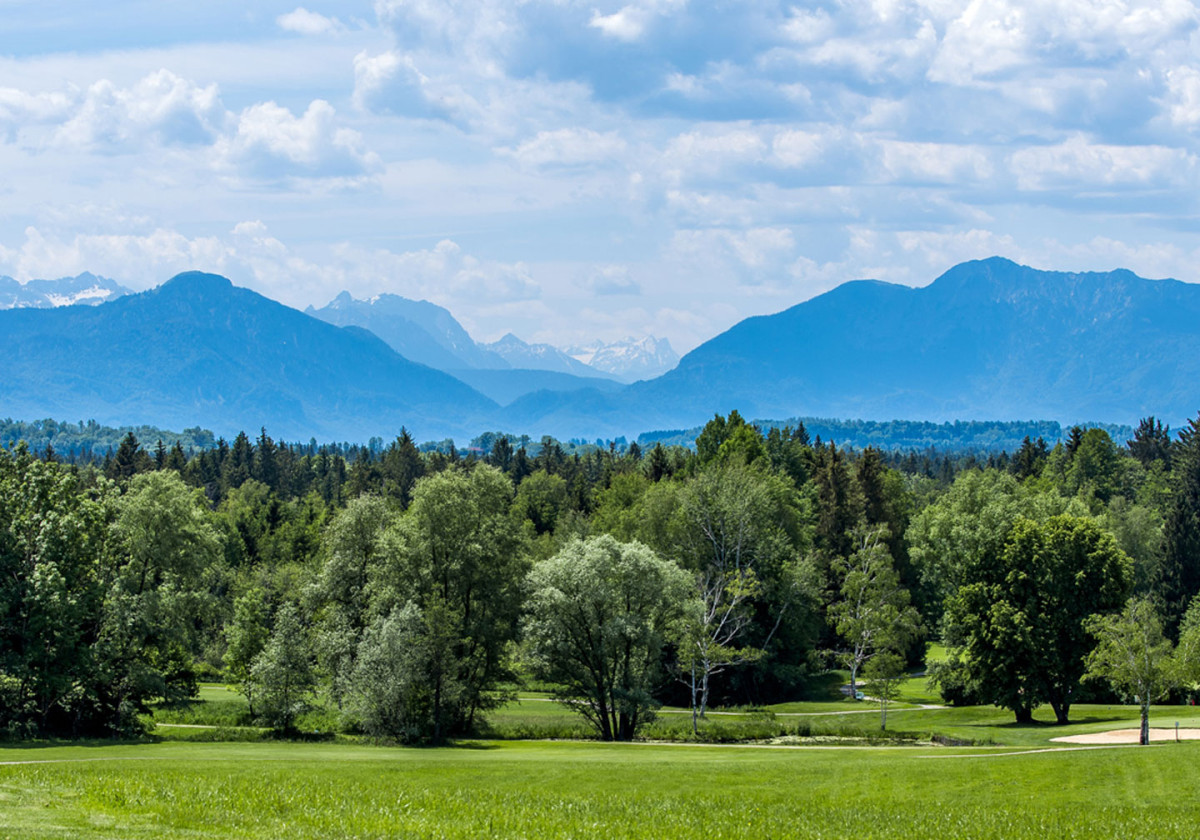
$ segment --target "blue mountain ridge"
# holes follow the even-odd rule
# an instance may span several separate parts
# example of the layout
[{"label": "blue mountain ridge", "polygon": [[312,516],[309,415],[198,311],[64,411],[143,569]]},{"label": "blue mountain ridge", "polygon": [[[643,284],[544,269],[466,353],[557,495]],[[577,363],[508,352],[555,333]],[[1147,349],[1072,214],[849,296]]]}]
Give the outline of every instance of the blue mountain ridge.
[{"label": "blue mountain ridge", "polygon": [[[1132,424],[1151,413],[1176,426],[1200,410],[1200,285],[1141,278],[1126,270],[1098,273],[1046,272],[995,258],[956,265],[923,289],[856,280],[777,314],[746,319],[687,354],[675,369],[655,379],[624,386],[568,390],[565,383],[521,397],[505,408],[447,373],[407,360],[365,328],[335,326],[233,285],[225,278],[193,272],[177,276],[159,288],[95,306],[0,311],[0,358],[7,360],[0,383],[0,416],[97,420],[107,424],[149,423],[170,429],[203,425],[223,434],[266,426],[275,437],[358,440],[395,434],[403,424],[421,439],[472,437],[489,428],[567,438],[633,436],[653,429],[690,429],[729,409],[757,418],[822,417],[870,420],[1047,420],[1067,424],[1084,421]],[[488,388],[502,400],[540,381],[489,383]]]},{"label": "blue mountain ridge", "polygon": [[68,417],[114,424],[145,422],[176,429],[200,424],[224,434],[266,426],[276,438],[365,440],[373,435],[397,434],[403,424],[425,439],[472,433],[498,408],[495,403],[449,375],[405,359],[367,330],[332,326],[209,273],[190,272],[179,275],[158,288],[97,306],[0,312],[0,357],[7,360],[0,386],[0,413],[17,417]]},{"label": "blue mountain ridge", "polygon": [[780,313],[746,319],[687,354],[673,371],[610,396],[594,392],[528,395],[504,409],[505,425],[535,434],[617,435],[653,429],[687,428],[735,408],[748,417],[824,416],[870,420],[1043,419],[1069,423],[1090,420],[1130,424],[1151,413],[1176,424],[1200,410],[1200,286],[1172,280],[1147,280],[1125,270],[1102,273],[1041,272],[998,257],[957,265],[922,289],[867,280],[850,282]]}]

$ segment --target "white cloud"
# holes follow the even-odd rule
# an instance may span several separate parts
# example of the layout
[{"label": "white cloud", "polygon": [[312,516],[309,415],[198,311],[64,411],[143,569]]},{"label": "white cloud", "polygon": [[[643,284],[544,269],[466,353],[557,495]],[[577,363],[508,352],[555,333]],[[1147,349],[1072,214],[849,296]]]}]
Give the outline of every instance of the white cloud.
[{"label": "white cloud", "polygon": [[[961,231],[899,231],[894,235],[902,252],[919,256],[930,272],[924,280],[932,280],[936,274],[958,263],[1000,255],[1020,261],[1024,256],[1018,251],[1018,243],[1012,236],[1000,235],[984,229],[972,229]],[[912,279],[921,283],[920,275],[914,272]]]},{"label": "white cloud", "polygon": [[1167,99],[1168,111],[1171,122],[1178,126],[1193,127],[1200,124],[1200,70],[1190,66],[1184,66],[1169,70],[1166,75],[1169,95]]},{"label": "white cloud", "polygon": [[0,136],[11,141],[16,138],[21,129],[34,125],[59,123],[67,117],[72,107],[72,98],[66,94],[59,92],[32,94],[15,88],[0,88]]},{"label": "white cloud", "polygon": [[1032,3],[1016,0],[974,0],[950,23],[929,74],[932,80],[966,85],[1008,73],[1049,72],[1063,64],[1110,62],[1132,56],[1149,57],[1163,45],[1197,26],[1198,9],[1188,0],[1040,0]]},{"label": "white cloud", "polygon": [[145,288],[161,283],[178,272],[195,269],[223,272],[229,264],[231,255],[227,246],[215,237],[189,238],[175,231],[160,228],[144,235],[114,234],[92,235],[79,234],[65,238],[43,234],[38,228],[30,227],[24,231],[24,241],[17,246],[0,250],[7,272],[20,280],[72,276],[85,271],[112,277],[135,288]]},{"label": "white cloud", "polygon": [[1093,143],[1083,136],[1076,135],[1062,143],[1050,146],[1035,146],[1018,150],[1010,156],[1010,166],[1022,190],[1039,190],[1061,188],[1082,191],[1121,186],[1139,188],[1194,185],[1197,158],[1186,150],[1157,145],[1121,146]]},{"label": "white cloud", "polygon": [[366,150],[361,133],[338,126],[334,107],[322,100],[314,100],[302,115],[297,117],[289,110],[273,102],[262,103],[245,109],[238,117],[236,131],[218,144],[218,156],[225,166],[254,177],[275,179],[297,174],[310,176],[354,178],[377,171],[381,165],[378,156]]},{"label": "white cloud", "polygon": [[814,10],[792,7],[789,11],[785,22],[782,27],[783,33],[791,40],[800,44],[811,44],[825,42],[832,38],[836,30],[836,25],[829,12],[822,8],[818,8]]},{"label": "white cloud", "polygon": [[567,166],[606,162],[619,157],[626,149],[626,142],[615,132],[600,133],[589,129],[561,129],[539,132],[535,137],[514,148],[497,149],[498,153],[513,158],[523,165],[536,167],[541,166],[560,165]]},{"label": "white cloud", "polygon": [[641,0],[643,1],[623,6],[618,10],[609,14],[604,14],[594,9],[588,25],[607,36],[623,42],[634,42],[641,39],[656,18],[669,15],[687,5],[687,0]]},{"label": "white cloud", "polygon": [[458,85],[440,85],[420,71],[412,57],[395,51],[388,51],[375,55],[360,53],[354,59],[355,81],[353,100],[359,108],[370,111],[422,118],[435,118],[453,120],[470,115],[476,115],[483,109]]},{"label": "white cloud", "polygon": [[638,40],[643,34],[650,16],[647,10],[632,6],[626,6],[609,15],[603,15],[598,11],[594,11],[588,26],[598,29],[606,35],[622,41],[631,42]]},{"label": "white cloud", "polygon": [[641,285],[631,276],[629,266],[617,265],[603,265],[592,268],[580,281],[580,286],[587,291],[598,296],[637,295],[641,293]]},{"label": "white cloud", "polygon": [[114,151],[136,151],[147,142],[187,145],[204,145],[212,142],[225,125],[226,113],[220,102],[216,85],[199,86],[164,69],[146,76],[130,88],[121,88],[106,79],[92,84],[74,109],[74,114],[57,128],[56,139],[60,144]]},{"label": "white cloud", "polygon": [[293,11],[279,16],[276,20],[278,26],[286,31],[307,35],[316,35],[332,33],[342,31],[345,27],[337,18],[329,17],[308,10],[302,7],[298,7]]},{"label": "white cloud", "polygon": [[775,159],[782,166],[796,168],[806,167],[820,160],[827,150],[826,139],[822,134],[801,130],[785,130],[776,134],[772,141],[772,152]]},{"label": "white cloud", "polygon": [[456,54],[468,73],[498,76],[500,65],[516,37],[520,34],[519,7],[504,0],[376,0],[375,9],[380,21],[389,28],[400,43],[411,47],[432,48]]},{"label": "white cloud", "polygon": [[879,154],[879,165],[887,181],[930,182],[962,187],[990,179],[994,171],[989,152],[981,148],[943,143],[929,143],[882,140],[877,143]]},{"label": "white cloud", "polygon": [[795,240],[793,233],[788,228],[753,228],[745,230],[717,229],[676,231],[667,247],[668,259],[689,266],[704,266],[706,274],[722,273],[745,286],[771,285],[779,280],[787,263],[794,258]]}]

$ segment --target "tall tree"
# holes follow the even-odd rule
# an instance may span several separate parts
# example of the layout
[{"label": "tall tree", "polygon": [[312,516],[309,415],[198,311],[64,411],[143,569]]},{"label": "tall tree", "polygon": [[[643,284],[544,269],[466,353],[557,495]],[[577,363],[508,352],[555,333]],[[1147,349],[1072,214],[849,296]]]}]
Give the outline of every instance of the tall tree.
[{"label": "tall tree", "polygon": [[275,628],[261,653],[255,659],[251,669],[251,679],[259,705],[260,716],[267,724],[280,731],[292,731],[297,717],[307,709],[311,693],[316,685],[309,643],[296,605],[286,604],[279,609],[275,622]]},{"label": "tall tree", "polygon": [[[797,578],[788,574],[798,562],[798,499],[789,482],[758,466],[748,466],[739,458],[717,460],[684,487],[680,500],[681,528],[660,549],[693,573],[700,607],[678,654],[690,692],[694,726],[707,709],[713,677],[729,668],[760,659],[797,593],[788,592],[782,582]],[[759,601],[769,594],[774,602],[774,625],[752,634]]]},{"label": "tall tree", "polygon": [[919,613],[911,605],[908,591],[902,587],[886,545],[886,528],[878,526],[871,528],[860,528],[855,532],[856,551],[848,557],[835,559],[831,569],[839,581],[839,598],[829,607],[829,620],[846,645],[838,656],[849,669],[851,697],[857,696],[857,678],[860,668],[882,653],[903,651],[921,632]]},{"label": "tall tree", "polygon": [[1186,427],[1181,431],[1174,459],[1174,488],[1164,530],[1164,558],[1154,580],[1154,592],[1163,604],[1165,626],[1169,636],[1175,636],[1180,622],[1188,605],[1200,591],[1200,417],[1189,421]]},{"label": "tall tree", "polygon": [[860,490],[849,465],[847,455],[830,442],[826,447],[815,446],[817,461],[814,478],[818,505],[818,518],[816,534],[817,547],[822,550],[828,559],[847,556],[855,550],[851,532],[863,517],[863,504]]},{"label": "tall tree", "polygon": [[110,556],[109,525],[114,505],[113,495],[104,482],[95,492],[84,492],[77,475],[55,463],[36,460],[23,446],[13,453],[0,449],[0,730],[16,736],[43,735],[108,735],[120,728],[116,709],[97,703],[95,640],[104,597],[102,571]]},{"label": "tall tree", "polygon": [[1165,426],[1153,416],[1141,419],[1132,439],[1126,441],[1129,451],[1143,466],[1148,467],[1156,461],[1161,462],[1169,469],[1171,463],[1172,445],[1169,426]]},{"label": "tall tree", "polygon": [[317,658],[328,677],[333,698],[340,704],[346,696],[354,668],[357,646],[364,629],[369,622],[371,601],[368,585],[373,570],[384,563],[384,534],[395,516],[387,502],[378,496],[361,496],[352,500],[333,518],[322,539],[321,552],[325,560],[318,575],[305,593],[320,625],[316,640]]},{"label": "tall tree", "polygon": [[429,727],[432,740],[470,729],[477,714],[502,702],[501,684],[512,677],[507,652],[516,635],[522,600],[522,584],[527,570],[522,533],[509,514],[513,498],[512,482],[494,467],[478,463],[469,473],[449,471],[425,477],[416,484],[408,513],[388,533],[388,558],[373,579],[373,613],[383,616],[412,602],[421,612],[430,644],[437,642],[436,650],[449,652],[430,661],[449,663],[426,677],[432,690]]},{"label": "tall tree", "polygon": [[639,728],[647,722],[657,704],[652,695],[663,674],[662,655],[665,644],[677,631],[678,623],[696,606],[691,594],[692,581],[686,572],[639,543],[621,543],[606,535],[571,542],[555,556],[536,565],[529,574],[530,600],[525,634],[540,672],[558,685],[554,697],[584,717],[606,741],[631,740]]},{"label": "tall tree", "polygon": [[973,566],[961,590],[950,600],[949,611],[962,640],[961,648],[969,674],[985,699],[1013,711],[1018,722],[1031,722],[1033,709],[1042,702],[1052,705],[1058,724],[1068,723],[1070,707],[1086,670],[1085,659],[1095,643],[1084,625],[1089,616],[1118,609],[1127,597],[1132,575],[1132,562],[1093,520],[1062,515],[1040,522],[1020,520],[1014,525],[1003,550],[994,562]]},{"label": "tall tree", "polygon": [[1087,656],[1087,676],[1107,679],[1113,687],[1127,696],[1136,697],[1141,711],[1140,744],[1149,745],[1149,712],[1151,704],[1164,696],[1178,684],[1179,673],[1172,656],[1172,644],[1164,637],[1162,623],[1151,601],[1146,598],[1130,599],[1120,614],[1092,616],[1086,623],[1086,629],[1096,637],[1097,645]]}]

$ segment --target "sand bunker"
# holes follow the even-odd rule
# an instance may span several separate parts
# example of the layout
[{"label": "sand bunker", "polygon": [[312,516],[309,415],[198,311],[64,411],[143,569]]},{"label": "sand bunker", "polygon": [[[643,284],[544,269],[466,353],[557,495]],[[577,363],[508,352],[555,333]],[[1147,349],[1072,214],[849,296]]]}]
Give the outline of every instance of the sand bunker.
[{"label": "sand bunker", "polygon": [[[1140,739],[1140,729],[1134,728],[1058,737],[1050,739],[1055,742],[1078,744],[1138,744]],[[1177,731],[1173,728],[1150,728],[1149,733],[1151,742],[1158,742],[1175,741]],[[1179,740],[1200,740],[1200,729],[1192,728],[1179,728],[1178,733]]]}]

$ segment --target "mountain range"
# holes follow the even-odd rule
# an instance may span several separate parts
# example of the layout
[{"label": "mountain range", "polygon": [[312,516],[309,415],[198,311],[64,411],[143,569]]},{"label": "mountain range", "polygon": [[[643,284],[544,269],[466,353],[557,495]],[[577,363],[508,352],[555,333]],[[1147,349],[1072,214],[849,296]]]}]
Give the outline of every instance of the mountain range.
[{"label": "mountain range", "polygon": [[0,412],[13,417],[95,419],[104,424],[148,423],[177,429],[201,425],[225,434],[264,427],[283,439],[366,440],[373,435],[398,432],[402,424],[427,437],[474,434],[499,409],[496,403],[448,374],[406,359],[365,328],[332,326],[209,273],[189,272],[145,293],[127,295],[95,307],[69,306],[51,309],[17,309],[0,312],[0,357],[6,360],[5,375],[0,381]]},{"label": "mountain range", "polygon": [[83,304],[96,305],[132,293],[129,289],[110,279],[84,272],[74,277],[66,277],[55,280],[35,279],[23,284],[9,276],[0,276],[0,310],[22,308],[51,308],[68,305]]},{"label": "mountain range", "polygon": [[[206,425],[223,434],[264,425],[277,437],[357,439],[395,433],[403,423],[423,439],[477,434],[487,429],[571,437],[617,437],[655,429],[690,428],[732,408],[751,418],[852,417],[866,420],[1039,419],[1070,423],[1088,420],[1130,424],[1151,413],[1176,426],[1200,407],[1200,285],[1142,278],[1128,271],[1077,273],[1040,271],[995,257],[956,266],[923,288],[856,280],[774,315],[749,318],[696,348],[664,375],[628,385],[556,371],[517,369],[491,347],[476,345],[445,309],[403,299],[360,302],[341,295],[323,312],[300,313],[211,275],[182,274],[157,289],[95,306],[0,311],[0,351],[9,362],[0,385],[0,414],[184,427]],[[344,314],[362,302],[368,307],[353,320]],[[536,378],[559,377],[552,391]],[[378,316],[374,331],[358,324]],[[402,320],[412,325],[382,335]]]}]

